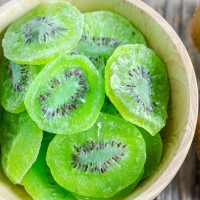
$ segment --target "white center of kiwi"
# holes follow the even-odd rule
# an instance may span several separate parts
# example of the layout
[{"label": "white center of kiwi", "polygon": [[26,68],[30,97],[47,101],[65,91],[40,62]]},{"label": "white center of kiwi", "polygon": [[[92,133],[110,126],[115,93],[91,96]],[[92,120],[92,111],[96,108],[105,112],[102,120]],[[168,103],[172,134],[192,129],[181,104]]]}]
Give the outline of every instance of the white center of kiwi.
[{"label": "white center of kiwi", "polygon": [[39,99],[38,97],[40,106],[45,118],[50,121],[56,118],[60,118],[62,116],[68,115],[72,113],[74,109],[76,109],[82,104],[86,102],[85,98],[87,93],[89,89],[86,78],[83,71],[77,67],[78,68],[68,68],[63,74],[58,77],[55,77],[51,79],[49,86],[44,94],[40,94]]},{"label": "white center of kiwi", "polygon": [[150,105],[151,103],[150,95],[151,93],[149,86],[149,84],[147,80],[145,79],[138,79],[137,83],[138,89],[138,93],[139,93],[141,98],[145,104],[146,105]]},{"label": "white center of kiwi", "polygon": [[[55,109],[61,105],[62,105],[66,102],[70,102],[71,101],[71,97],[76,93],[76,91],[80,89],[80,85],[79,85],[76,77],[71,77],[71,78],[66,80],[66,81],[62,83],[64,84],[60,84],[56,87],[54,89],[53,95],[52,95],[47,99],[46,103],[47,103],[52,106],[50,107],[55,110]],[[64,95],[64,99],[63,97]]]},{"label": "white center of kiwi", "polygon": [[129,70],[128,73],[128,78],[125,80],[124,81],[126,86],[125,90],[127,90],[128,94],[131,95],[135,102],[140,105],[140,109],[142,106],[144,110],[150,112],[154,112],[154,107],[158,105],[157,104],[156,102],[152,102],[153,91],[152,87],[152,83],[153,79],[150,72],[145,68],[142,66],[136,66],[136,67]]},{"label": "white center of kiwi", "polygon": [[57,35],[66,31],[67,29],[61,26],[59,26],[55,19],[53,17],[43,16],[38,16],[31,19],[25,24],[23,26],[23,35],[25,39],[25,42],[29,44],[35,41],[37,41],[42,44],[43,43],[45,43],[51,40],[51,38],[56,36]]}]

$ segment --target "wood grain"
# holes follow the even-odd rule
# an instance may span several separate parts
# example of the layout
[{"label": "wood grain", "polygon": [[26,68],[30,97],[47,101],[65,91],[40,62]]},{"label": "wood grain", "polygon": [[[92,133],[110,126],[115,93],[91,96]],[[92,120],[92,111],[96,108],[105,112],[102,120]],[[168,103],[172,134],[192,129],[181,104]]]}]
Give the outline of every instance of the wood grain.
[{"label": "wood grain", "polygon": [[[198,84],[200,89],[200,55],[194,47],[190,35],[190,21],[196,6],[200,4],[200,0],[175,0],[177,1],[171,0],[159,0],[161,1],[153,0],[143,0],[145,2],[156,10],[165,18],[178,34],[186,47],[194,66],[196,72]],[[193,144],[185,161],[178,173],[173,180],[168,186],[156,199],[157,200],[200,200],[200,162],[197,158],[195,148]]]},{"label": "wood grain", "polygon": [[[181,165],[190,145],[193,135],[196,121],[197,111],[197,92],[193,70],[189,57],[182,43],[175,33],[161,17],[138,0],[98,0],[94,1],[90,0],[85,0],[81,2],[78,0],[71,0],[74,4],[79,6],[82,11],[86,11],[100,9],[110,9],[123,15],[135,24],[143,33],[146,37],[149,46],[151,46],[162,59],[166,62],[172,87],[172,93],[169,108],[169,118],[167,127],[163,132],[164,149],[162,162],[157,172],[147,180],[143,182],[133,194],[126,198],[127,200],[138,199],[144,200],[151,199],[161,191],[169,182]],[[159,0],[146,0],[146,3],[155,8],[172,26],[177,32],[188,49],[192,59],[196,65],[196,72],[199,73],[198,63],[200,63],[196,58],[198,55],[192,45],[188,32],[188,26],[192,11],[198,2],[193,0],[192,1],[182,0]],[[199,178],[198,171],[199,163],[196,159],[193,146],[183,166],[178,174],[164,191],[156,199],[169,200],[184,199],[182,200],[199,199]],[[16,17],[22,14],[22,12],[17,12],[21,9],[26,10],[19,2],[26,2],[31,7],[29,0],[14,0],[19,10],[12,15]],[[0,16],[4,16],[1,21],[6,23],[5,17],[8,16],[2,9]]]}]

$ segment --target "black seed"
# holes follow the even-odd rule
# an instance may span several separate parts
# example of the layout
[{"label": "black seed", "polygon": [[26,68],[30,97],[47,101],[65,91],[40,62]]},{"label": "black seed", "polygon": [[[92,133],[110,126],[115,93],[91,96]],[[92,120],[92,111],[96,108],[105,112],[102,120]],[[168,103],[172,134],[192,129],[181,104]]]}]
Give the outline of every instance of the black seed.
[{"label": "black seed", "polygon": [[114,146],[114,142],[115,143],[113,139],[112,144],[112,146]]},{"label": "black seed", "polygon": [[157,103],[155,102],[152,103],[154,104],[152,105],[157,106]]},{"label": "black seed", "polygon": [[128,74],[132,77],[133,77],[133,75],[130,70],[129,72],[128,70]]},{"label": "black seed", "polygon": [[91,142],[92,144],[92,149],[90,150],[94,150],[95,149],[93,141]]},{"label": "black seed", "polygon": [[88,165],[86,163],[84,171],[86,172],[88,168]]},{"label": "black seed", "polygon": [[52,36],[55,36],[55,32],[54,29],[51,33]]},{"label": "black seed", "polygon": [[106,168],[102,167],[101,168],[101,172],[104,173],[106,172]]},{"label": "black seed", "polygon": [[63,109],[62,112],[63,117],[64,116],[66,112],[66,109]]},{"label": "black seed", "polygon": [[122,148],[126,148],[127,146],[128,145],[123,145]]},{"label": "black seed", "polygon": [[71,163],[73,166],[73,168],[76,168],[77,167],[77,163]]},{"label": "black seed", "polygon": [[43,34],[43,39],[45,43],[46,41],[46,36],[47,35]]},{"label": "black seed", "polygon": [[119,155],[124,156],[124,153],[123,152]]},{"label": "black seed", "polygon": [[68,109],[72,110],[70,109],[72,109],[72,105],[68,105]]},{"label": "black seed", "polygon": [[45,99],[46,101],[46,97],[44,95],[40,95],[40,100],[44,101]]},{"label": "black seed", "polygon": [[73,144],[74,149],[78,152],[78,148],[74,145]]},{"label": "black seed", "polygon": [[112,157],[112,158],[116,163],[117,161],[116,157]]}]

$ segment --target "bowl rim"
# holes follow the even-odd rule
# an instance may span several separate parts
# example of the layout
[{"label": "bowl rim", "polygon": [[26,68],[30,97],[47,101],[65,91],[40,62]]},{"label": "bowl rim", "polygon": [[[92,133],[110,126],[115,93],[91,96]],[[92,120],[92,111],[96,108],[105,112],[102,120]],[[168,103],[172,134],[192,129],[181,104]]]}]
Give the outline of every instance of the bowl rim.
[{"label": "bowl rim", "polygon": [[[184,147],[180,145],[177,149],[177,153],[169,164],[166,169],[161,176],[152,184],[157,186],[160,182],[161,179],[163,181],[158,190],[151,191],[149,186],[144,192],[134,199],[142,200],[145,199],[153,199],[167,186],[177,173],[184,161],[187,155],[193,140],[197,121],[198,115],[198,104],[199,99],[198,94],[198,89],[196,77],[194,69],[191,60],[187,51],[184,45],[178,35],[167,21],[156,11],[144,2],[140,0],[120,0],[129,3],[140,9],[140,10],[144,12],[161,26],[165,33],[169,36],[181,58],[184,64],[184,68],[186,71],[186,75],[188,80],[189,94],[189,107],[190,105],[187,121],[186,128],[184,132],[182,140]],[[29,1],[27,0],[11,0],[4,4],[0,8],[0,19],[5,18],[11,6],[16,6],[23,2]],[[26,12],[37,5],[44,2],[44,0],[34,0],[34,4],[27,5],[27,9]],[[129,196],[124,199],[130,200],[134,197],[130,194]],[[6,27],[0,26],[0,32]],[[15,19],[14,17],[10,22]]]}]

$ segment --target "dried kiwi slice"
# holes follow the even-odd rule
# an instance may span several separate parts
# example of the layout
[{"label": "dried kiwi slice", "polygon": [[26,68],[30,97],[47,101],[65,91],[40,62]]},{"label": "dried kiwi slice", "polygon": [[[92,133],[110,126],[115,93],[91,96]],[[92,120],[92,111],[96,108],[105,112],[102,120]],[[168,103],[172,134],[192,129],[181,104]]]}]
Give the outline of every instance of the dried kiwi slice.
[{"label": "dried kiwi slice", "polygon": [[2,158],[2,164],[4,172],[13,183],[21,183],[23,177],[35,161],[38,155],[43,135],[41,130],[39,128],[30,118],[26,112],[21,113],[17,115],[6,112],[3,117],[3,128],[1,148]]},{"label": "dried kiwi slice", "polygon": [[120,118],[114,116],[103,114],[101,113],[96,123],[87,131],[68,135],[57,135],[50,144],[47,153],[47,163],[55,179],[61,186],[70,191],[84,196],[108,198],[114,195],[121,190],[125,188],[137,180],[143,169],[146,158],[146,152],[144,139],[138,129],[132,124]]},{"label": "dried kiwi slice", "polygon": [[84,54],[84,55],[88,56],[100,72],[104,71],[106,60],[111,56],[114,51],[119,45],[140,43],[138,44],[146,44],[143,36],[128,20],[121,16],[115,13],[107,11],[97,11],[84,14],[84,26],[83,33],[81,39],[79,43],[72,52],[77,54],[78,53]]},{"label": "dried kiwi slice", "polygon": [[60,55],[68,52],[76,46],[80,39],[82,34],[83,28],[83,17],[79,10],[68,3],[62,2],[57,3],[50,3],[41,5],[37,7],[10,25],[5,34],[3,41],[3,45],[4,55],[10,60],[19,64],[27,64],[38,65],[46,63]]},{"label": "dried kiwi slice", "polygon": [[25,95],[31,83],[32,82],[43,67],[44,66],[42,66],[20,65],[6,59],[5,58],[1,66],[2,67],[1,71],[2,75],[2,87],[1,102],[5,110],[6,110],[12,113],[19,113],[24,111],[25,109],[24,101]]},{"label": "dried kiwi slice", "polygon": [[33,82],[29,88],[25,100],[25,105],[29,114],[42,130],[53,133],[64,134],[69,134],[85,130],[89,128],[93,125],[97,118],[104,101],[104,83],[102,78],[94,66],[88,58],[82,55],[80,56],[61,56],[51,63],[47,64]]},{"label": "dried kiwi slice", "polygon": [[106,92],[107,95],[115,106],[123,118],[147,130],[150,134],[154,135],[160,131],[165,125],[167,116],[167,107],[169,95],[169,85],[168,76],[165,64],[158,58],[154,52],[143,45],[136,44],[134,45],[125,45],[118,48],[110,58],[107,63],[105,72]]},{"label": "dried kiwi slice", "polygon": [[53,138],[53,134],[48,133],[44,133],[44,135],[40,150],[38,157],[36,161],[26,174],[23,179],[23,182],[25,190],[29,193],[34,200],[64,200],[74,200],[76,199],[71,193],[60,186],[57,183],[53,178],[50,171],[46,163],[46,154],[48,146],[50,142]]}]

